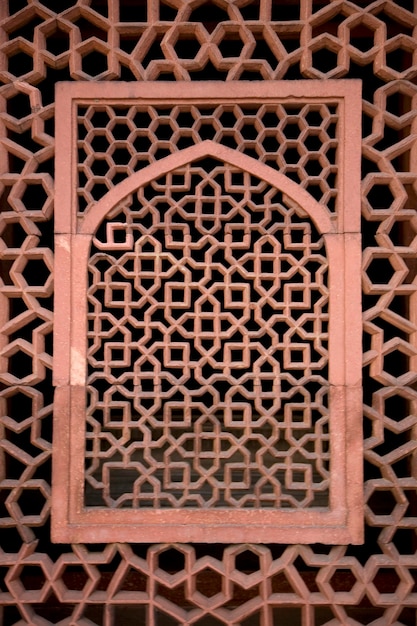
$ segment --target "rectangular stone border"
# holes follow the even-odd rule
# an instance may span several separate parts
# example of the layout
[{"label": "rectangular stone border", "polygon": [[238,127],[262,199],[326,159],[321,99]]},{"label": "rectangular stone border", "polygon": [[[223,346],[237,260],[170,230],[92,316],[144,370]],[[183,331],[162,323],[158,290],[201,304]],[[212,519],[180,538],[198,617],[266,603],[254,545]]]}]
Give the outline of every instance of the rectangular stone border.
[{"label": "rectangular stone border", "polygon": [[[362,326],[361,322],[360,165],[361,130],[361,81],[339,80],[313,81],[292,81],[233,83],[206,82],[202,83],[60,83],[56,89],[56,142],[55,276],[54,381],[55,387],[52,504],[52,540],[58,542],[215,542],[359,544],[363,542],[363,521],[361,343]],[[87,305],[77,297],[77,282],[84,281],[85,268],[79,267],[80,252],[88,243],[81,219],[76,216],[76,108],[77,104],[132,103],[164,104],[176,102],[243,103],[282,103],[287,101],[337,103],[340,111],[339,131],[340,135],[337,214],[331,217],[333,227],[327,236],[327,245],[342,247],[337,268],[330,268],[333,286],[331,323],[338,331],[336,367],[330,351],[330,415],[331,431],[330,508],[296,510],[232,510],[228,509],[196,510],[135,510],[94,507],[84,508],[85,381],[86,337],[81,337],[76,321],[86,315]]]}]

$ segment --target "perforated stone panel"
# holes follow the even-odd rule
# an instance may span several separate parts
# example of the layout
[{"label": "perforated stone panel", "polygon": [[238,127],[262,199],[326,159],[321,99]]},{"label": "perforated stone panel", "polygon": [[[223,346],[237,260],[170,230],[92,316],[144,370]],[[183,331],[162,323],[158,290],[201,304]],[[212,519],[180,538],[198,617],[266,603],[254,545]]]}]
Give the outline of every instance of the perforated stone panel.
[{"label": "perforated stone panel", "polygon": [[[61,541],[129,541],[168,540],[235,541],[237,529],[241,540],[260,542],[269,539],[312,543],[326,527],[326,543],[362,542],[361,397],[361,316],[359,274],[359,179],[360,83],[332,81],[328,83],[253,83],[230,88],[222,84],[190,85],[148,84],[146,90],[126,84],[60,85],[57,94],[57,193],[61,200],[55,216],[57,273],[54,370],[56,382],[53,511],[53,537]],[[278,171],[277,157],[268,165],[248,154],[258,140],[240,149],[223,145],[233,135],[223,127],[232,112],[239,119],[235,126],[263,131],[265,115],[274,116],[281,126],[268,134],[278,145],[287,125],[308,130],[291,144],[305,154],[306,167],[317,156],[334,176],[332,209],[317,202],[309,192]],[[104,152],[109,169],[103,180],[113,171],[122,179],[97,201],[80,210],[80,177],[98,182],[93,172]],[[135,156],[143,136],[151,144],[152,162],[132,161],[130,170],[118,171],[117,149]],[[216,124],[218,132],[211,141],[178,126],[179,116],[200,120],[199,109],[205,111],[206,130]],[[162,148],[155,139],[162,128],[168,129]],[[86,137],[80,109],[86,112],[89,131]],[[308,137],[316,139],[315,151],[307,148]],[[180,147],[184,137],[193,140],[190,147]],[[68,154],[79,155],[69,168]],[[307,189],[313,180],[303,176]],[[113,135],[126,137],[122,144]]]},{"label": "perforated stone panel", "polygon": [[[2,107],[1,144],[1,385],[0,619],[5,625],[68,624],[107,626],[132,623],[213,626],[272,626],[280,623],[313,626],[357,624],[416,626],[416,536],[415,336],[416,176],[415,153],[416,85],[416,11],[413,0],[377,0],[373,3],[327,0],[214,2],[98,0],[12,0],[0,3]],[[52,210],[61,201],[54,193],[55,110],[54,85],[58,81],[95,83],[118,80],[146,85],[148,81],[261,81],[362,78],[362,269],[364,337],[363,388],[365,543],[360,546],[249,544],[50,544],[50,513],[53,388],[51,382],[54,260]],[[306,169],[293,153],[294,162],[282,159],[279,166]],[[128,156],[121,151],[122,176],[130,166]],[[82,126],[88,134],[88,115],[82,111]],[[331,178],[322,195],[336,190]],[[230,128],[239,142],[251,141]],[[95,202],[102,196],[99,188],[93,190]],[[91,191],[79,193],[88,203]],[[99,166],[92,176],[105,176]],[[306,185],[295,173],[294,182]]]}]

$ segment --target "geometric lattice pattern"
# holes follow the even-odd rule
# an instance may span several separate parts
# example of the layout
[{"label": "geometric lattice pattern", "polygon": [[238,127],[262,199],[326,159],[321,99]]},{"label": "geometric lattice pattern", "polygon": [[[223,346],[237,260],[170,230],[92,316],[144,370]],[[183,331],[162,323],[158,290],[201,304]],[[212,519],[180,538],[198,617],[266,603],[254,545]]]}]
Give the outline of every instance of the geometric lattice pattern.
[{"label": "geometric lattice pattern", "polygon": [[298,216],[295,209],[284,204],[272,187],[248,174],[206,158],[204,162],[174,171],[140,190],[137,202],[112,212],[101,226],[90,261],[90,324],[88,360],[91,372],[87,381],[91,394],[87,436],[87,483],[107,506],[158,507],[298,507],[327,505],[329,480],[328,421],[328,308],[327,265],[323,240],[305,216]]},{"label": "geometric lattice pattern", "polygon": [[294,101],[290,104],[254,104],[188,105],[184,103],[174,106],[116,106],[79,106],[78,112],[79,130],[79,198],[80,212],[87,209],[108,190],[125,177],[167,155],[208,139],[245,153],[270,166],[291,178],[312,194],[317,200],[333,209],[337,192],[336,185],[337,171],[336,154],[337,142],[336,137],[338,117],[335,106],[316,103],[299,104]]},{"label": "geometric lattice pattern", "polygon": [[[126,623],[270,626],[281,623],[321,626],[373,624],[416,626],[416,442],[415,391],[416,209],[415,131],[417,110],[416,12],[412,0],[363,2],[340,0],[197,2],[158,0],[131,3],[126,0],[12,0],[0,3],[1,52],[0,67],[2,114],[1,139],[1,348],[0,497],[0,619],[5,625],[62,624],[109,626]],[[363,312],[364,330],[364,417],[366,529],[364,546],[238,545],[167,544],[51,545],[49,522],[51,480],[52,418],[53,219],[54,195],[54,84],[58,81],[150,81],[206,81],[287,80],[359,78],[363,80],[362,169]],[[83,119],[80,140],[89,132]],[[118,167],[139,169],[123,161]],[[93,177],[105,175],[92,167]],[[305,169],[299,158],[294,169]],[[330,194],[338,188],[330,181]]]},{"label": "geometric lattice pattern", "polygon": [[[131,541],[162,540],[183,541],[191,529],[196,540],[234,541],[230,526],[240,526],[241,539],[312,543],[326,527],[326,543],[362,542],[361,327],[359,272],[359,150],[354,138],[359,132],[359,83],[332,81],[323,96],[321,82],[293,85],[268,82],[234,88],[233,100],[248,106],[288,111],[296,104],[299,111],[334,110],[334,157],[338,191],[333,211],[288,177],[244,152],[208,138],[181,149],[170,139],[165,141],[167,155],[127,175],[81,214],[74,203],[81,164],[67,162],[78,141],[80,103],[89,113],[91,122],[101,115],[103,105],[114,110],[144,98],[140,84],[134,87],[107,81],[98,86],[62,84],[57,95],[57,194],[62,200],[55,213],[56,271],[61,280],[56,286],[54,378],[56,385],[52,537],[59,541],[94,541],[100,525],[102,540]],[[225,108],[232,106],[223,84],[181,85],[181,93],[165,83],[149,83],[145,99],[204,107],[223,98]],[[93,137],[89,150],[93,164],[101,154]],[[353,277],[344,271],[349,263]]]}]

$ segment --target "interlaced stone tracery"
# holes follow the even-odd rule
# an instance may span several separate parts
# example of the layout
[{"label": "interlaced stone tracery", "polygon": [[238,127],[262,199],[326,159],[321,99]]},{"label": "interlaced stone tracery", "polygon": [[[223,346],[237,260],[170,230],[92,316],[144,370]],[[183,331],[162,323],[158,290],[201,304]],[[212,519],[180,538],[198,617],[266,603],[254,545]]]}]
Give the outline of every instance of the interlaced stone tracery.
[{"label": "interlaced stone tracery", "polygon": [[109,506],[232,507],[289,507],[326,506],[328,485],[327,312],[327,260],[323,240],[301,208],[287,205],[278,191],[247,173],[206,158],[204,162],[175,171],[138,191],[138,198],[112,211],[94,239],[96,251],[91,255],[89,297],[91,330],[89,334],[90,395],[87,441],[89,462],[86,476],[92,495]]},{"label": "interlaced stone tracery", "polygon": [[[256,0],[137,0],[11,0],[0,3],[2,107],[1,148],[1,352],[0,491],[0,618],[6,626],[47,625],[113,626],[125,623],[213,626],[274,626],[281,623],[308,626],[333,626],[337,624],[416,626],[416,447],[415,386],[416,216],[416,8],[413,0],[302,0],[295,2]],[[54,197],[54,84],[59,81],[98,83],[103,80],[140,81],[221,81],[320,79],[362,78],[363,84],[362,170],[363,298],[364,342],[365,545],[361,546],[288,545],[118,544],[51,545],[49,526],[52,436],[52,325],[54,268],[52,210],[61,200]],[[106,167],[94,165],[88,182],[81,178],[91,165],[87,152],[80,167],[80,203],[97,201],[103,191],[93,186],[107,171],[106,184],[118,182],[108,145],[99,159]],[[134,156],[123,154],[117,165],[123,176],[129,175],[148,152],[148,146]],[[303,147],[299,143],[300,158],[276,164],[303,173]],[[80,142],[90,132],[88,115],[81,112]],[[122,142],[105,122],[101,135]],[[249,141],[234,124],[230,129],[241,144]],[[274,160],[268,141],[263,143],[268,164]],[[186,126],[192,141],[194,131],[190,120]],[[310,177],[302,175],[298,182],[305,186]],[[330,182],[330,195],[338,187]]]},{"label": "interlaced stone tracery", "polygon": [[[103,541],[185,540],[188,527],[196,538],[209,535],[211,541],[235,540],[224,528],[238,525],[248,541],[292,541],[307,543],[319,539],[325,527],[328,543],[362,542],[360,290],[359,281],[359,82],[330,82],[324,95],[320,81],[312,81],[306,96],[304,84],[273,82],[234,86],[234,97],[219,81],[201,85],[149,83],[146,91],[139,85],[104,83],[92,86],[63,83],[57,91],[56,193],[61,202],[55,216],[56,272],[62,280],[56,286],[54,383],[57,387],[54,412],[55,440],[62,444],[62,454],[55,447],[52,502],[52,536],[55,541],[96,541],[98,526]],[[118,171],[118,181],[102,188],[99,200],[82,207],[82,172],[99,187],[100,181],[93,173],[104,152],[102,127],[113,111],[125,111],[125,118],[117,115],[118,135],[125,134],[124,147],[133,155],[139,144],[128,120],[156,106],[173,114],[194,107],[207,111],[213,100],[223,102],[222,109],[252,111],[256,126],[266,110],[286,112],[289,128],[295,119],[288,111],[304,112],[316,140],[314,146],[304,138],[310,158],[327,150],[328,136],[316,129],[322,124],[334,127],[333,156],[338,190],[330,207],[316,201],[308,189],[246,151],[226,145],[220,133],[216,140],[195,136],[191,146],[177,146],[189,131],[179,128],[176,139],[168,134],[156,154],[140,167]],[[116,171],[116,140],[104,154],[110,173]],[[89,116],[88,142],[82,140],[80,108]],[[106,137],[115,136],[114,120],[107,124]],[[68,171],[68,157],[77,146],[78,152]],[[347,278],[346,266],[353,268],[354,278]],[[347,172],[356,179],[346,183]]]}]

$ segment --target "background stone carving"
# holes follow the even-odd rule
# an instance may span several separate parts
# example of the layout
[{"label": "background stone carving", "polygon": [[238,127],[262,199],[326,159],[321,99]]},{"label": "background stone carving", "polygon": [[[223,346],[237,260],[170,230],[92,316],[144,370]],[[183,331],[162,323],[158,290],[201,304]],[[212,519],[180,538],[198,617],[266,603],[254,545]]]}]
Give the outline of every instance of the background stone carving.
[{"label": "background stone carving", "polygon": [[[124,623],[267,626],[280,623],[314,626],[341,624],[416,624],[416,529],[415,342],[416,169],[415,165],[416,67],[415,8],[410,0],[364,2],[305,0],[294,2],[239,1],[189,2],[174,0],[132,3],[124,0],[59,1],[15,0],[2,4],[1,72],[3,105],[1,194],[2,324],[1,518],[0,595],[3,624],[92,624],[107,626]],[[220,80],[327,78],[363,78],[363,228],[364,402],[366,538],[365,547],[152,545],[148,546],[51,546],[49,539],[49,515],[52,389],[51,385],[53,260],[52,235],[54,128],[54,83],[61,80]],[[301,154],[295,169],[305,169]]]}]

